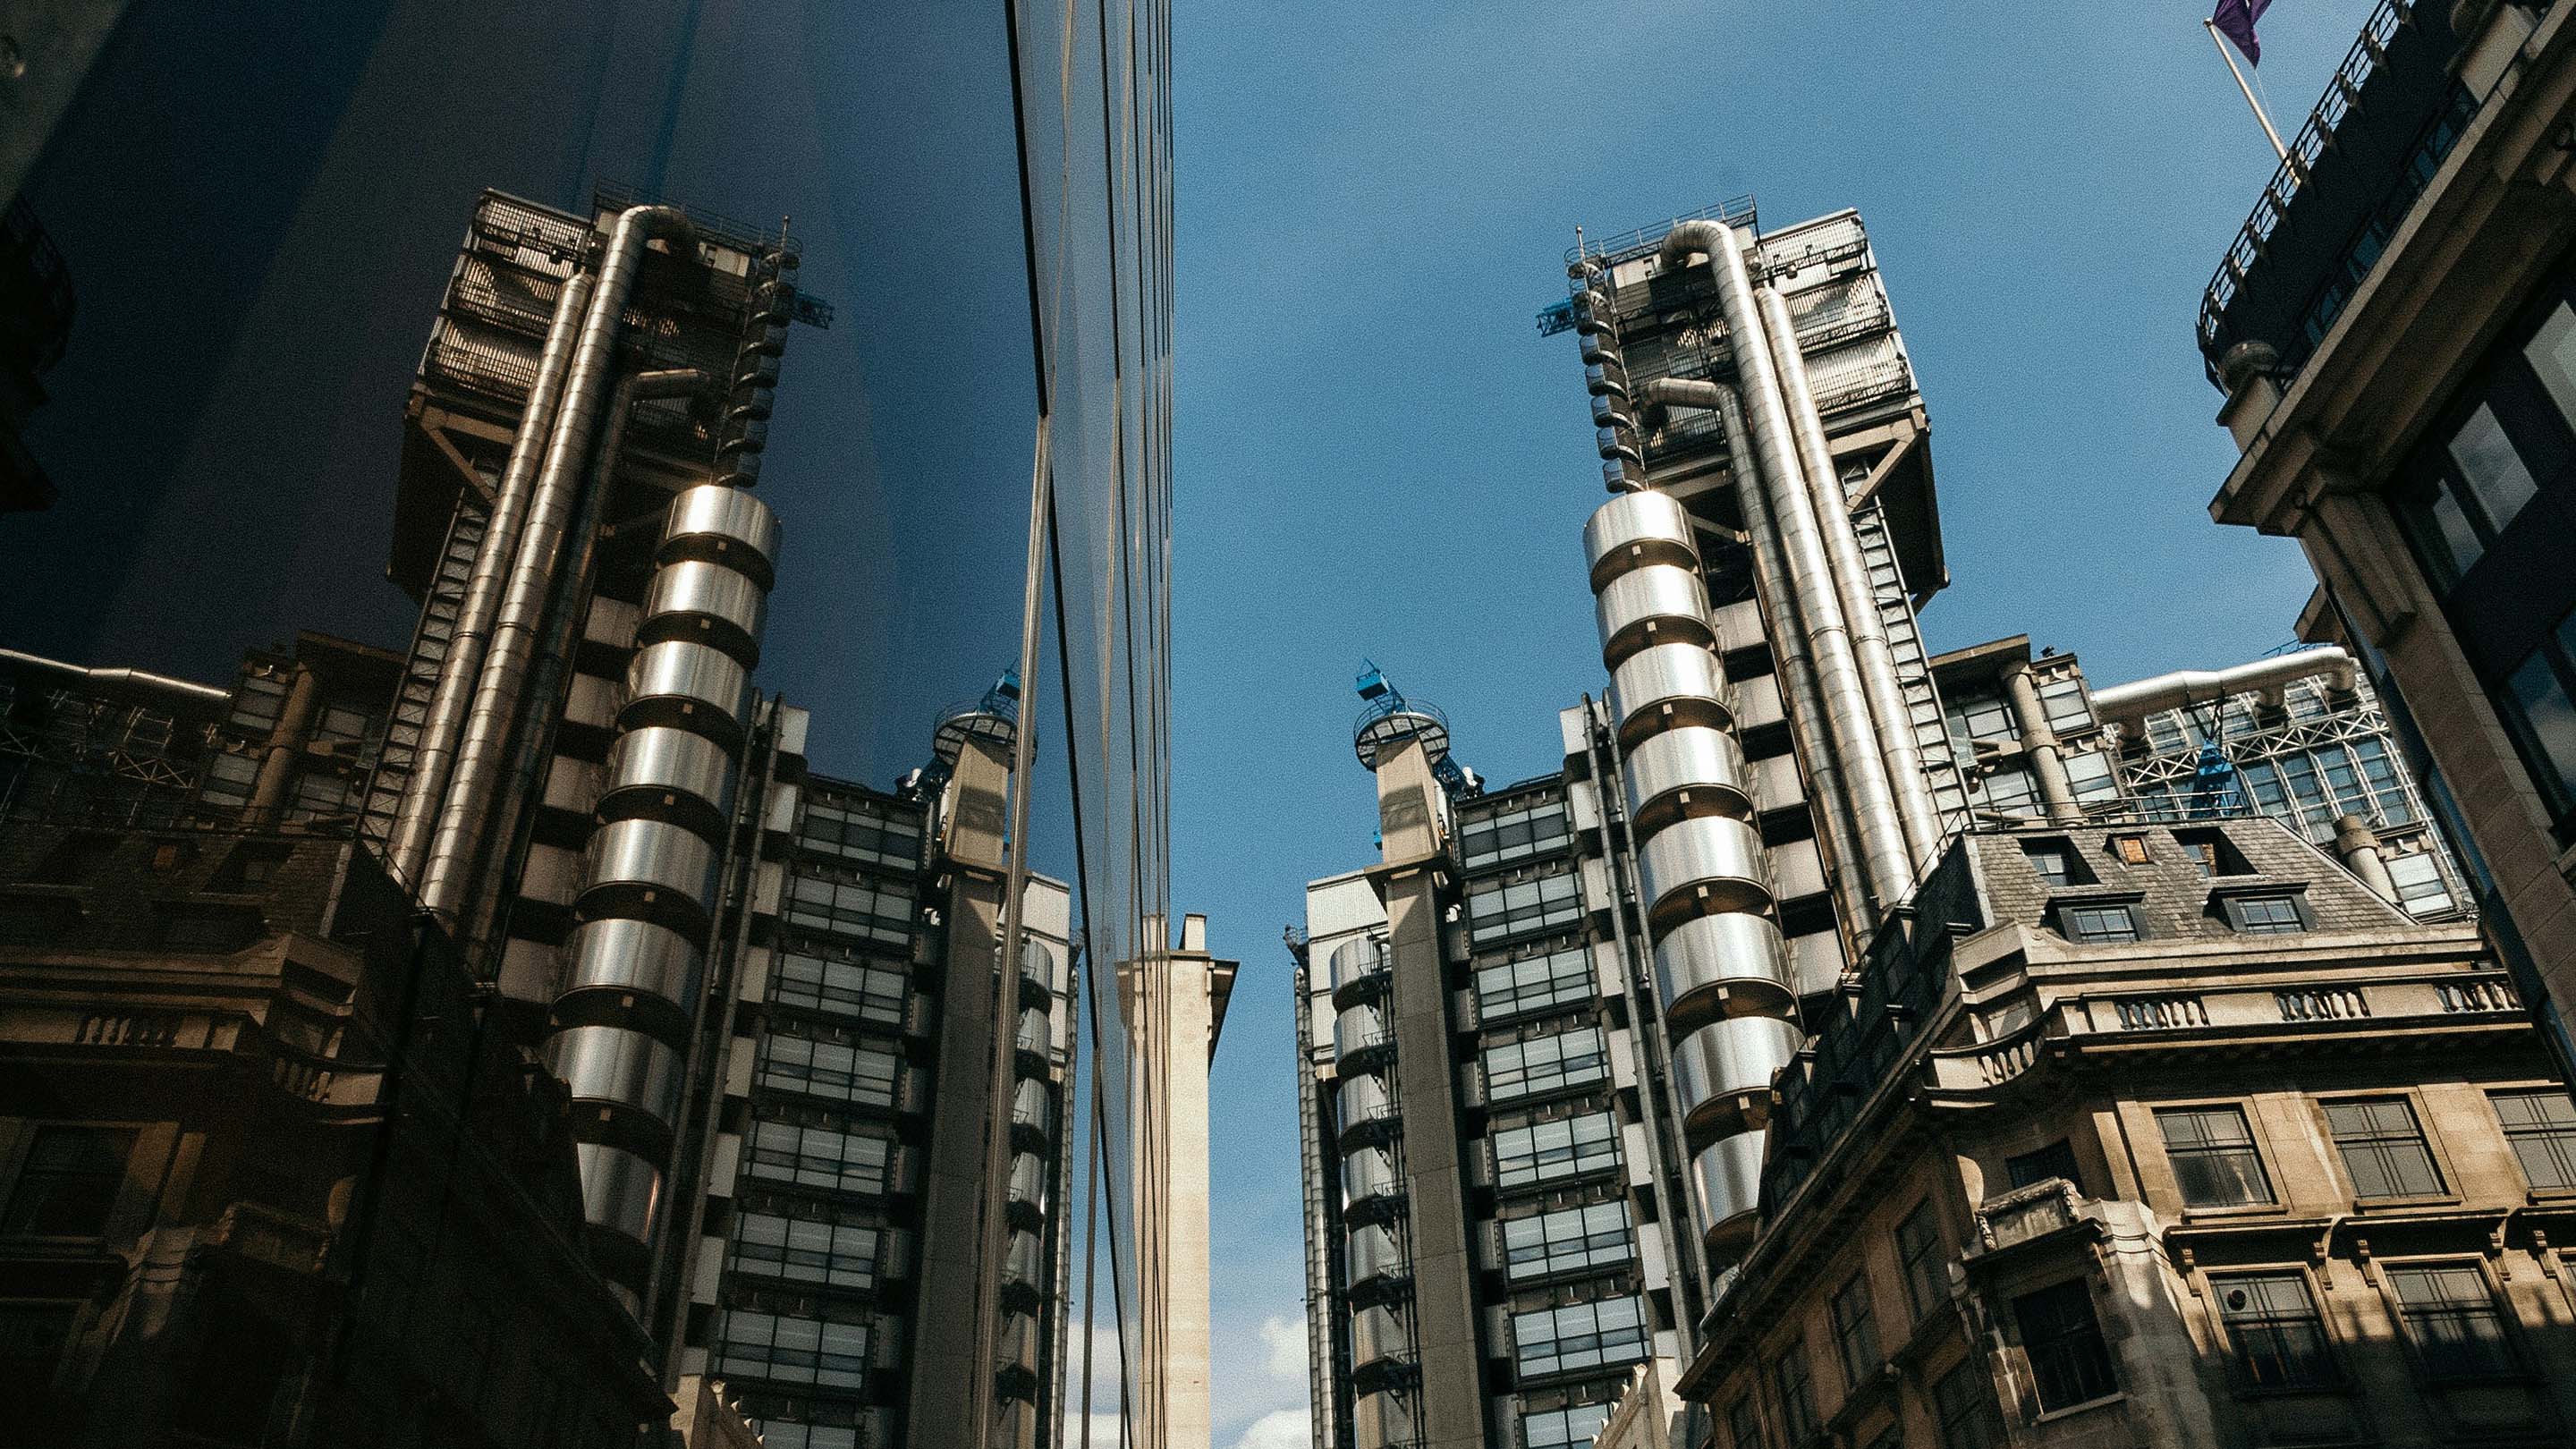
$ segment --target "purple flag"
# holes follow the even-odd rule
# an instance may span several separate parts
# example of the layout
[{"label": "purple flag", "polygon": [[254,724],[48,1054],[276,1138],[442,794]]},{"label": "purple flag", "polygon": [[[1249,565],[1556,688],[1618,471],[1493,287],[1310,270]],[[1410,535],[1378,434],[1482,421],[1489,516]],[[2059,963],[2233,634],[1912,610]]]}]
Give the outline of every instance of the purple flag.
[{"label": "purple flag", "polygon": [[2259,66],[2260,44],[2255,28],[2256,22],[2269,6],[2272,0],[2219,0],[2210,19],[2211,23],[2235,45],[2251,64]]}]

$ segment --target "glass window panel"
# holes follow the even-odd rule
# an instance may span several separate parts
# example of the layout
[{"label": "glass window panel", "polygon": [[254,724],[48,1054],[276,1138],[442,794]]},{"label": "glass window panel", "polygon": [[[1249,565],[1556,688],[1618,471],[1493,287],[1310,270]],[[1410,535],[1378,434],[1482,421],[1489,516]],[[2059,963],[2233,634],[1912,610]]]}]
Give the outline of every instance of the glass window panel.
[{"label": "glass window panel", "polygon": [[1928,1201],[1920,1205],[1901,1222],[1895,1235],[1898,1257],[1913,1319],[1919,1321],[1950,1298],[1945,1258],[1932,1208]]},{"label": "glass window panel", "polygon": [[1625,1297],[1515,1314],[1512,1318],[1512,1338],[1516,1370],[1525,1377],[1597,1369],[1635,1362],[1646,1355],[1649,1337],[1642,1299]]},{"label": "glass window panel", "polygon": [[2523,352],[2564,420],[2576,428],[2576,315],[2564,301],[2556,305]]},{"label": "glass window panel", "polygon": [[2358,1198],[2416,1197],[2443,1193],[2444,1182],[2410,1104],[2403,1097],[2325,1103],[2325,1116]]},{"label": "glass window panel", "polygon": [[35,1129],[4,1207],[0,1207],[0,1235],[92,1238],[103,1232],[122,1186],[137,1134],[134,1130],[48,1124]]},{"label": "glass window panel", "polygon": [[2446,447],[2491,530],[2501,533],[2537,493],[2537,486],[2520,454],[2490,405],[2480,404]]},{"label": "glass window panel", "polygon": [[1496,1021],[1554,1006],[1590,1000],[1593,996],[1591,952],[1584,946],[1573,946],[1516,961],[1480,966],[1476,971],[1475,988],[1480,1019]]},{"label": "glass window panel", "polygon": [[1939,1426],[1941,1449],[1993,1449],[2004,1440],[1990,1385],[1983,1374],[1983,1354],[1973,1354],[1943,1375],[1933,1386],[1933,1403]]},{"label": "glass window panel", "polygon": [[1633,1240],[1625,1203],[1609,1202],[1559,1210],[1501,1223],[1507,1276],[1518,1280],[1626,1263],[1633,1255]]},{"label": "glass window panel", "polygon": [[1489,1100],[1500,1102],[1602,1081],[1607,1077],[1607,1061],[1603,1035],[1597,1025],[1568,1032],[1545,1035],[1488,1047],[1481,1058]]},{"label": "glass window panel", "polygon": [[1803,1342],[1793,1342],[1773,1364],[1771,1375],[1775,1399],[1787,1440],[1793,1444],[1801,1443],[1817,1431],[1818,1421],[1813,1395],[1811,1374]]},{"label": "glass window panel", "polygon": [[2482,1271],[2472,1264],[2388,1265],[2386,1278],[2400,1305],[2400,1316],[2428,1374],[2438,1380],[2493,1378],[2514,1372],[2515,1363],[2491,1289]]},{"label": "glass window panel", "polygon": [[2014,1310],[2042,1411],[2056,1410],[2106,1396],[2117,1390],[2117,1381],[2086,1283],[2080,1278],[2014,1299]]},{"label": "glass window panel", "polygon": [[2242,1109],[2234,1106],[2160,1108],[2155,1115],[2185,1205],[2200,1208],[2269,1204],[2273,1199],[2264,1168]]},{"label": "glass window panel", "polygon": [[1603,1112],[1501,1130],[1493,1134],[1498,1186],[1506,1189],[1573,1178],[1616,1167],[1619,1162],[1615,1124],[1610,1114]]},{"label": "glass window panel", "polygon": [[2530,1188],[2536,1191],[2576,1190],[2576,1104],[2562,1088],[2491,1093],[2491,1100],[2505,1135]]},{"label": "glass window panel", "polygon": [[1835,1294],[1830,1303],[1830,1314],[1845,1383],[1856,1390],[1877,1371],[1882,1361],[1870,1291],[1865,1272],[1853,1275]]},{"label": "glass window panel", "polygon": [[2247,1383],[2259,1388],[2318,1388],[2334,1386],[2341,1381],[2319,1312],[2303,1275],[2293,1271],[2211,1277],[2211,1282],[2240,1372]]}]

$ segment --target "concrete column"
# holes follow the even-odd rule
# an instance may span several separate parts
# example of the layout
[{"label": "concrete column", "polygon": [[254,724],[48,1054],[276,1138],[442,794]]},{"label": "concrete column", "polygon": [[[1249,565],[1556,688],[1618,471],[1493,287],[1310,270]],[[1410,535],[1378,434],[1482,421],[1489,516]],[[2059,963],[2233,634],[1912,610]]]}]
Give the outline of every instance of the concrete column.
[{"label": "concrete column", "polygon": [[2356,814],[2345,814],[2336,819],[2334,849],[2347,868],[2376,894],[2393,905],[2399,902],[2398,888],[2380,850],[2376,832],[2367,820]]},{"label": "concrete column", "polygon": [[1009,1111],[1009,1103],[992,1101],[993,1053],[1010,1051],[1011,1022],[994,1020],[993,968],[1000,946],[1002,903],[1006,890],[1003,807],[1010,776],[1007,750],[974,740],[962,751],[945,796],[940,850],[953,872],[946,900],[945,978],[940,988],[937,1061],[922,1187],[923,1225],[917,1259],[918,1302],[935,1307],[917,1316],[910,1353],[911,1389],[907,1418],[915,1438],[930,1432],[944,1442],[973,1443],[972,1417],[996,1412],[991,1340],[979,1340],[979,1322],[996,1311],[1002,1264],[986,1257],[986,1218],[1000,1211],[1000,1186],[988,1160],[988,1114]]},{"label": "concrete column", "polygon": [[1446,868],[1438,810],[1439,790],[1419,743],[1409,743],[1390,760],[1382,757],[1376,771],[1381,816],[1382,864],[1370,873],[1388,920],[1398,1098],[1406,1125],[1399,1160],[1409,1198],[1415,1341],[1420,1371],[1421,1449],[1483,1449],[1487,1437],[1468,1224],[1440,913]]},{"label": "concrete column", "polygon": [[2022,728],[2021,746],[2032,762],[2042,803],[2050,819],[2069,823],[2081,819],[2082,811],[2076,800],[2057,739],[2046,718],[2029,663],[2017,660],[2004,668],[2007,691]]},{"label": "concrete column", "polygon": [[281,817],[296,758],[307,744],[318,708],[319,678],[312,668],[300,664],[266,744],[253,789],[249,810],[251,820],[273,826]]},{"label": "concrete column", "polygon": [[1131,1097],[1131,1193],[1136,1227],[1139,1319],[1144,1331],[1138,1362],[1139,1399],[1133,1416],[1135,1449],[1208,1449],[1211,1440],[1209,1272],[1208,1072],[1238,963],[1213,959],[1206,949],[1204,916],[1186,916],[1177,949],[1120,967],[1122,1007],[1129,1031]]}]

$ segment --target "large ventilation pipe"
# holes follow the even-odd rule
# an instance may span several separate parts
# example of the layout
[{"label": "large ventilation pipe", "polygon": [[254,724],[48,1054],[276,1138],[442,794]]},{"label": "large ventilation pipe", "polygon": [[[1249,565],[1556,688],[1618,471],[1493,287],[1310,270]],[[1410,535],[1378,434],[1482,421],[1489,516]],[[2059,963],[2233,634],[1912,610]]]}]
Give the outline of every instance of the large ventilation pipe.
[{"label": "large ventilation pipe", "polygon": [[1740,381],[1750,459],[1766,493],[1787,566],[1786,583],[1811,652],[1829,735],[1822,750],[1837,754],[1855,825],[1857,850],[1873,897],[1883,909],[1902,899],[1912,882],[1912,861],[1830,561],[1796,447],[1758,304],[1732,227],[1712,220],[1678,224],[1664,239],[1660,259],[1676,269],[1699,253],[1710,258]]},{"label": "large ventilation pipe", "polygon": [[1791,1062],[1802,1040],[1786,946],[1778,926],[1744,761],[1736,740],[1689,517],[1670,495],[1643,490],[1617,496],[1595,511],[1584,530],[1604,663],[1612,675],[1610,702],[1646,927],[1672,1048],[1672,1078],[1694,1167],[1696,1221],[1713,1262],[1732,1261],[1750,1237],[1759,1185],[1719,1168],[1741,1159],[1760,1161],[1771,1077]]},{"label": "large ventilation pipe", "polygon": [[2094,710],[2101,719],[2134,727],[2148,714],[2197,704],[2217,702],[2234,695],[2256,694],[2269,706],[2280,707],[2288,684],[2308,678],[2325,678],[2339,691],[2355,688],[2355,662],[2343,648],[2327,645],[2260,659],[2217,671],[2179,671],[2090,691]]},{"label": "large ventilation pipe", "polygon": [[416,893],[420,888],[459,746],[539,470],[552,436],[565,379],[593,289],[593,278],[576,270],[563,284],[522,415],[467,582],[441,672],[420,728],[420,737],[388,840],[388,864],[394,877]]},{"label": "large ventilation pipe", "polygon": [[756,663],[778,532],[769,510],[749,493],[711,483],[683,491],[672,502],[639,621],[628,701],[619,713],[594,835],[575,909],[579,924],[566,946],[566,982],[550,1016],[549,1062],[570,1088],[584,1199],[595,1258],[612,1278],[634,1289],[643,1282],[679,1116],[683,1073],[708,941],[719,911],[718,882],[737,771],[735,757],[749,733],[747,673]]},{"label": "large ventilation pipe", "polygon": [[524,831],[533,814],[553,745],[552,723],[561,708],[564,678],[593,593],[600,531],[622,457],[626,431],[638,401],[692,397],[715,380],[699,369],[661,369],[625,374],[613,390],[600,439],[564,535],[566,552],[546,608],[544,628],[535,648],[514,731],[508,779],[497,799],[518,804],[516,816],[498,820],[472,895],[476,914],[464,938],[483,942],[502,898],[524,865]]},{"label": "large ventilation pipe", "polygon": [[1852,647],[1867,703],[1876,724],[1886,772],[1912,863],[1928,862],[1940,847],[1944,834],[1928,781],[1912,717],[1901,687],[1876,591],[1850,517],[1849,500],[1836,469],[1785,298],[1767,283],[1757,289],[1757,305],[1767,330],[1770,351],[1842,609],[1850,626]]},{"label": "large ventilation pipe", "polygon": [[[1665,378],[1650,380],[1640,389],[1640,400],[1651,407],[1718,410],[1733,457],[1732,473],[1753,564],[1755,586],[1767,615],[1784,623],[1772,638],[1776,677],[1796,736],[1814,741],[1827,738],[1826,717],[1805,635],[1797,626],[1786,558],[1759,476],[1749,454],[1743,405],[1736,387],[1704,380]],[[1877,910],[1858,862],[1857,832],[1841,772],[1830,751],[1815,751],[1808,758],[1807,778],[1823,861],[1841,919],[1863,932],[1877,919]]]},{"label": "large ventilation pipe", "polygon": [[422,906],[452,926],[468,895],[488,841],[493,803],[504,773],[512,725],[566,544],[566,530],[616,371],[625,312],[648,242],[659,236],[687,242],[695,231],[681,210],[660,206],[637,206],[621,212],[612,230],[562,393],[542,469],[515,540],[514,556],[473,693],[451,777],[436,822],[420,891]]}]

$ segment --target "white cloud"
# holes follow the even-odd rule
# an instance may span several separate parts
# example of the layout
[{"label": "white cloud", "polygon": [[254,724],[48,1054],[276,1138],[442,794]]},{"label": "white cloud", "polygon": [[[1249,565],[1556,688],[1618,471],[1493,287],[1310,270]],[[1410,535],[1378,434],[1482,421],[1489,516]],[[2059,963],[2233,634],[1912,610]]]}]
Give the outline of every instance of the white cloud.
[{"label": "white cloud", "polygon": [[1269,1374],[1279,1377],[1304,1381],[1308,1372],[1308,1352],[1307,1325],[1303,1318],[1273,1315],[1264,1319],[1257,1332],[1266,1348],[1265,1368]]},{"label": "white cloud", "polygon": [[1309,1414],[1305,1407],[1275,1410],[1249,1424],[1236,1441],[1234,1449],[1307,1449],[1311,1442]]}]

